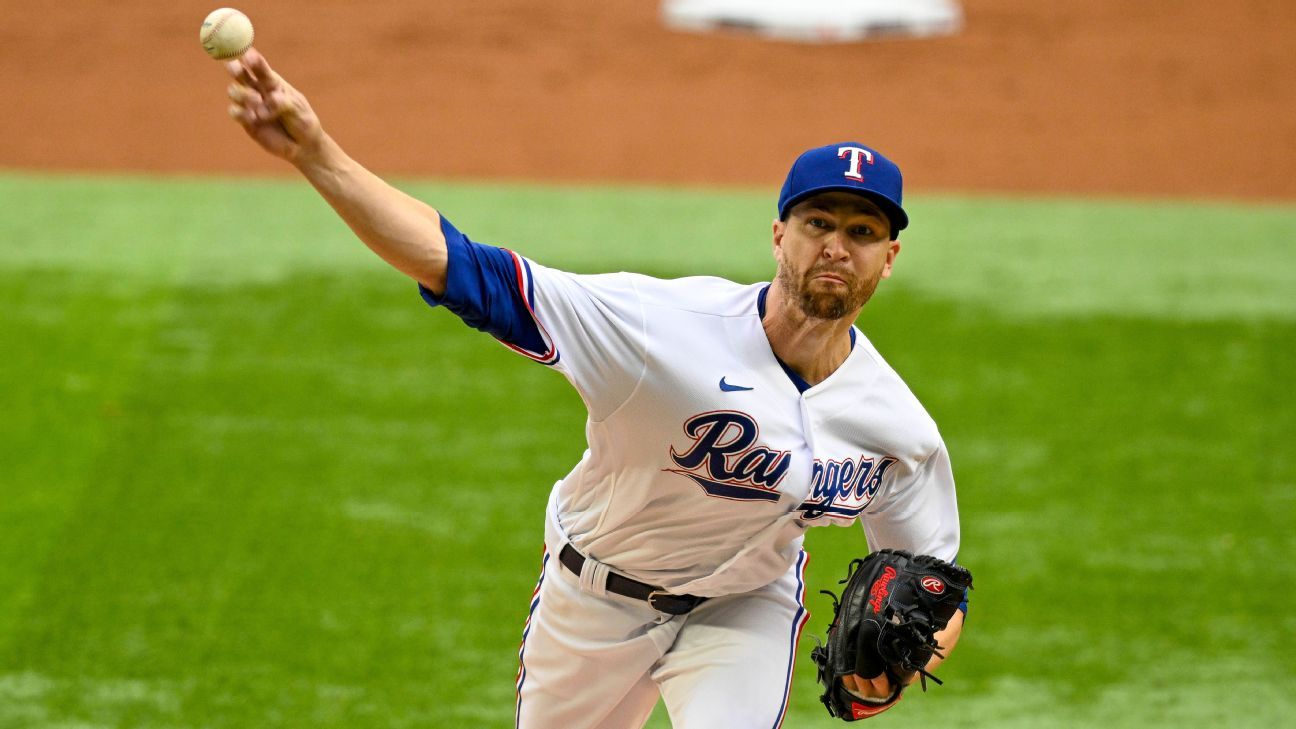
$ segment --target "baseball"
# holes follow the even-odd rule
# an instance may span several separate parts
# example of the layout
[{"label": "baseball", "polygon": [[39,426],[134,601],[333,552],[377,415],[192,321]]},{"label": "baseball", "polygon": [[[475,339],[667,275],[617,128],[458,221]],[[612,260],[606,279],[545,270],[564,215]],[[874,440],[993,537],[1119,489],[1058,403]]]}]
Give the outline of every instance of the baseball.
[{"label": "baseball", "polygon": [[252,45],[254,34],[253,27],[248,17],[238,10],[231,8],[220,8],[207,15],[200,28],[200,39],[203,47],[209,56],[218,60],[225,60],[240,56]]}]

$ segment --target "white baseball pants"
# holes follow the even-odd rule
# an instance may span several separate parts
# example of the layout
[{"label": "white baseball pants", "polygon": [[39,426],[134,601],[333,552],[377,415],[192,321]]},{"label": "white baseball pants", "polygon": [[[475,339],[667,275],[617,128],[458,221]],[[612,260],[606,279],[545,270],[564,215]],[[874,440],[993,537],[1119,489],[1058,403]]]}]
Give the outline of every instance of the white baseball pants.
[{"label": "white baseball pants", "polygon": [[646,603],[610,593],[598,596],[558,561],[556,554],[546,552],[542,574],[533,599],[520,653],[515,729],[640,729],[648,719],[659,697],[664,701],[674,729],[778,729],[784,720],[790,693],[797,641],[809,615],[804,606],[804,568],[808,557],[803,550],[795,566],[774,582],[752,592],[709,599],[687,615],[673,616],[654,611]]}]

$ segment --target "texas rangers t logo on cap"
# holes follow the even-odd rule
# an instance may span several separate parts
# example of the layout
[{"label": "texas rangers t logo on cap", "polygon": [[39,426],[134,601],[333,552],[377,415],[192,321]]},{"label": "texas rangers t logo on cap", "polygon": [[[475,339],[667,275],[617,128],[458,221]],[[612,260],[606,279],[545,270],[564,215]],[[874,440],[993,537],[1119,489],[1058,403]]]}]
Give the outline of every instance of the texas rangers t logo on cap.
[{"label": "texas rangers t logo on cap", "polygon": [[875,162],[871,151],[860,147],[844,146],[837,149],[838,158],[845,158],[849,156],[850,160],[850,164],[848,169],[845,174],[845,177],[862,182],[864,178],[862,174],[861,167],[862,162],[866,160],[871,165]]},{"label": "texas rangers t logo on cap", "polygon": [[[882,153],[855,141],[844,141],[807,150],[798,157],[789,171],[779,195],[777,207],[779,220],[786,221],[792,208],[797,204],[819,193],[839,191],[857,194],[868,198],[881,208],[891,224],[890,237],[895,241],[899,232],[908,226],[908,217],[902,206],[902,176],[898,167]],[[868,165],[867,179],[864,164]]]}]

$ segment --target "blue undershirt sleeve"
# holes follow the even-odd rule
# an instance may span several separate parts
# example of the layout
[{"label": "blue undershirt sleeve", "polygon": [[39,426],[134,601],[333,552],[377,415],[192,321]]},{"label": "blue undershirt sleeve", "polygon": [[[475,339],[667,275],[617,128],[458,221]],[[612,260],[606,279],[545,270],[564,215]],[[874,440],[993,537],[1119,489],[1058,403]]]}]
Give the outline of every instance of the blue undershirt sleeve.
[{"label": "blue undershirt sleeve", "polygon": [[548,348],[527,302],[532,299],[532,291],[521,290],[532,285],[530,275],[523,275],[523,269],[528,266],[526,260],[507,249],[478,244],[469,239],[442,216],[441,227],[448,249],[447,289],[440,297],[420,284],[419,291],[426,303],[434,307],[443,306],[469,326],[488,333],[505,343],[530,353],[544,353]]}]

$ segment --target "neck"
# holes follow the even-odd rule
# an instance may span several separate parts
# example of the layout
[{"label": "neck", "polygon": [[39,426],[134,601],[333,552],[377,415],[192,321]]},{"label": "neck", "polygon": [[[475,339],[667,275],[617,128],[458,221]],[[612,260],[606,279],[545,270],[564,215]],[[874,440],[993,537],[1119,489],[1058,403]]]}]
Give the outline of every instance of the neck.
[{"label": "neck", "polygon": [[776,280],[771,285],[766,301],[766,310],[762,324],[773,351],[779,358],[812,386],[821,382],[834,372],[845,360],[851,351],[850,330],[858,311],[838,319],[820,319],[808,317]]}]

